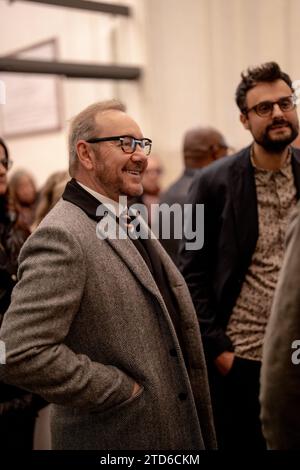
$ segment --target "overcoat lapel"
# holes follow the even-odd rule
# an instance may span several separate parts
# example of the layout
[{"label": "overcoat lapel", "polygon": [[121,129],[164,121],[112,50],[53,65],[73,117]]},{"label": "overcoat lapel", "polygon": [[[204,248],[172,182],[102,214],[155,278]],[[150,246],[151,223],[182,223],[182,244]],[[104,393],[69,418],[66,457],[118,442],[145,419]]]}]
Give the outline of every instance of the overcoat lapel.
[{"label": "overcoat lapel", "polygon": [[[160,291],[145,261],[129,237],[120,239],[117,237],[107,237],[107,225],[99,223],[103,217],[97,216],[97,209],[100,203],[89,193],[84,190],[75,180],[71,180],[68,184],[62,198],[67,200],[81,208],[88,216],[98,222],[97,229],[98,235],[102,234],[103,239],[119,256],[141,285],[156,298],[174,336],[175,342],[179,345],[175,330],[167,308]],[[198,322],[193,322],[188,314],[191,307],[190,303],[187,303],[187,289],[181,275],[149,228],[145,221],[139,215],[139,222],[142,230],[148,237],[147,241],[157,253],[159,258],[163,265],[171,287],[177,300],[182,323],[187,328],[194,329],[198,326]],[[112,217],[112,227],[116,224],[113,215],[108,212],[107,217]],[[194,354],[191,353],[191,359]],[[118,224],[117,230],[120,228]]]},{"label": "overcoat lapel", "polygon": [[[161,308],[161,311],[165,318],[173,335],[175,341],[180,349],[174,325],[171,319],[170,315],[161,293],[145,261],[133,243],[129,238],[123,239],[119,239],[107,237],[105,240],[114,250],[118,254],[125,264],[135,276],[139,283],[156,298]],[[156,240],[151,239],[151,232],[145,221],[139,215],[139,221],[143,231],[147,233],[148,237],[147,243],[152,244],[154,249],[158,249],[158,255],[164,266],[168,277],[170,281],[170,273],[174,270],[170,269],[170,265],[167,260],[160,256],[163,249],[157,246],[160,243]],[[171,285],[178,303],[179,309],[178,313],[181,317],[181,321],[184,320],[187,325],[191,322],[185,320],[186,315],[182,315],[183,308],[178,290],[177,291],[178,286],[173,285]],[[175,281],[174,280],[171,275],[171,281]],[[176,268],[173,269],[177,272]]]},{"label": "overcoat lapel", "polygon": [[129,238],[123,239],[114,239],[109,237],[104,240],[118,253],[118,254],[123,261],[145,288],[158,298],[162,300],[161,294],[147,265],[143,258],[132,242]]},{"label": "overcoat lapel", "polygon": [[[87,191],[85,191],[73,178],[67,185],[62,198],[78,206],[92,219],[98,222],[97,231],[99,235],[101,234],[103,239],[117,252],[127,266],[146,289],[156,296],[160,303],[164,303],[159,290],[143,258],[132,242],[129,238],[121,239],[108,237],[105,230],[106,224],[101,225],[99,223],[103,217],[97,215],[97,208],[102,204]],[[113,217],[113,215],[108,212],[107,217],[112,217],[111,222],[111,228],[115,225],[116,221]],[[140,221],[143,225],[143,229],[149,231],[149,229],[144,221]],[[118,232],[119,226],[117,226],[117,234]]]}]

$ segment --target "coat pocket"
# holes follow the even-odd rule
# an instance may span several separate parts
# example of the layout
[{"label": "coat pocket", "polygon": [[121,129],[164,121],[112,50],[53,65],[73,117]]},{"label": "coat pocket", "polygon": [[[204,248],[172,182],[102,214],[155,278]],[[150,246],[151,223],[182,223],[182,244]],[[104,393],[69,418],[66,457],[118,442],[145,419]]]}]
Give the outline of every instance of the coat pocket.
[{"label": "coat pocket", "polygon": [[99,410],[92,411],[89,413],[104,416],[111,414],[120,410],[134,403],[134,402],[139,400],[144,392],[144,388],[143,386],[139,384],[140,386],[140,390],[134,396],[129,398],[122,402],[112,407],[107,409],[104,411],[97,411]]}]

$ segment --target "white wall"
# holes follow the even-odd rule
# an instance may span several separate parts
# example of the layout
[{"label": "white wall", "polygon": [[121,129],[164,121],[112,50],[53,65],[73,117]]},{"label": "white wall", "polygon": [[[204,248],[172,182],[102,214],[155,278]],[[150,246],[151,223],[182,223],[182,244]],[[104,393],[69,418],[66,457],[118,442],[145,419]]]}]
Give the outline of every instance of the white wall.
[{"label": "white wall", "polygon": [[[0,17],[1,21],[0,36],[0,55],[4,55],[54,37],[58,39],[59,47],[59,60],[72,62],[111,63],[115,58],[120,64],[143,66],[145,59],[145,49],[142,31],[144,18],[143,5],[143,0],[128,0],[124,3],[132,5],[134,9],[134,15],[132,19],[101,14],[95,14],[78,10],[41,5],[19,1],[12,4],[0,0]],[[68,163],[67,150],[67,126],[71,117],[93,102],[114,97],[119,98],[125,102],[130,113],[143,125],[147,121],[140,94],[141,85],[136,83],[128,83],[104,80],[61,79],[62,89],[63,129],[58,132],[53,132],[6,139],[14,161],[14,169],[22,167],[30,170],[36,178],[39,185],[43,183],[49,174],[54,171],[67,168]],[[28,107],[32,99],[28,95]],[[10,99],[9,93],[6,98],[7,103]]]},{"label": "white wall", "polygon": [[[166,167],[164,185],[175,179],[182,169],[181,144],[184,132],[190,127],[199,124],[216,126],[225,134],[230,144],[238,149],[250,142],[250,135],[242,128],[234,99],[234,93],[242,70],[265,61],[276,60],[295,79],[300,79],[299,34],[300,0],[205,0],[122,0],[122,3],[133,5],[134,15],[132,19],[121,18],[41,5],[36,5],[20,1],[12,3],[0,0],[0,55],[49,38],[58,37],[61,60],[78,61],[109,62],[113,60],[123,64],[141,65],[145,71],[143,77],[138,83],[85,80],[63,80],[63,103],[65,121],[91,102],[114,96],[120,98],[127,104],[129,113],[136,118],[147,136],[152,137],[154,144],[153,150],[160,155]],[[17,166],[28,166],[42,184],[49,172],[66,167],[67,163],[66,130],[56,133],[9,139],[8,143]]]},{"label": "white wall", "polygon": [[231,145],[238,149],[252,141],[250,135],[244,130],[239,122],[239,114],[234,101],[235,90],[240,80],[240,73],[250,65],[256,65],[266,61],[275,60],[295,79],[300,79],[300,62],[299,57],[300,43],[299,30],[300,4],[298,0],[147,0],[147,26],[146,43],[148,47],[148,57],[147,84],[151,98],[149,112],[151,119],[153,134],[168,171],[165,183],[177,177],[181,169],[181,142],[185,130],[194,125],[214,125],[222,131]]}]

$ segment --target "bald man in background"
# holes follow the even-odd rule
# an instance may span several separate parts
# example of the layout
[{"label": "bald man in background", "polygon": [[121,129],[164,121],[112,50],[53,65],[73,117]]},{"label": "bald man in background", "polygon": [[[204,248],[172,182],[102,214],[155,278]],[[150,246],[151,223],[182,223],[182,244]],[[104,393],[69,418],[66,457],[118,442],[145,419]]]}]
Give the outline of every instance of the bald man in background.
[{"label": "bald man in background", "polygon": [[[180,178],[167,189],[160,197],[160,204],[166,203],[170,206],[178,202],[183,207],[189,189],[194,176],[196,172],[212,163],[216,160],[227,155],[229,148],[223,135],[217,129],[210,127],[196,127],[187,131],[184,137],[183,148],[184,163],[185,167],[184,171]],[[160,238],[160,242],[171,257],[177,266],[177,259],[180,240],[174,238],[174,234],[171,226],[171,233],[169,239]],[[160,223],[164,222],[160,219]]]}]

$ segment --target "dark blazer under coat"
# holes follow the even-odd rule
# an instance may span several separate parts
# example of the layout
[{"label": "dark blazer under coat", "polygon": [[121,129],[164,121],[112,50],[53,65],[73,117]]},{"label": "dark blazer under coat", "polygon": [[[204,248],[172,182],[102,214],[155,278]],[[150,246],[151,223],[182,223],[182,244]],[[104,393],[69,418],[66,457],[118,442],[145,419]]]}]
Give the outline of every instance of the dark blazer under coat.
[{"label": "dark blazer under coat", "polygon": [[[222,159],[203,169],[193,181],[187,203],[204,204],[204,246],[199,251],[186,251],[183,243],[181,248],[180,259],[180,268],[189,287],[200,323],[205,351],[210,358],[214,358],[224,351],[233,349],[230,339],[226,336],[225,331],[230,315],[235,304],[256,247],[258,236],[258,218],[256,190],[253,166],[250,159],[250,145],[236,154]],[[300,150],[292,147],[292,166],[298,198],[300,190]]]},{"label": "dark blazer under coat", "polygon": [[[186,168],[180,178],[176,181],[165,191],[160,195],[159,204],[166,204],[170,207],[174,204],[179,204],[183,209],[188,193],[189,189],[194,177],[197,173],[202,170],[199,169]],[[161,233],[159,234],[160,238],[159,239],[162,245],[165,249],[177,267],[179,261],[178,259],[179,255],[180,239],[176,239],[175,236],[174,221],[170,227],[170,237],[164,238],[162,237]],[[163,225],[164,221],[162,216],[160,213],[159,218],[159,223]]]},{"label": "dark blazer under coat", "polygon": [[[75,204],[66,200],[60,200],[24,245],[20,258],[19,281],[13,293],[11,306],[4,320],[0,337],[6,343],[7,363],[2,369],[5,380],[41,394],[50,402],[54,403],[52,411],[52,444],[54,449],[170,449],[203,449],[216,448],[206,370],[197,318],[185,282],[157,240],[150,240],[162,263],[178,306],[182,333],[188,367],[185,363],[174,327],[161,294],[144,260],[130,239],[99,239],[96,235],[97,223],[94,219],[99,202],[80,187],[80,196]],[[142,388],[137,396],[131,397],[135,380]]]}]

